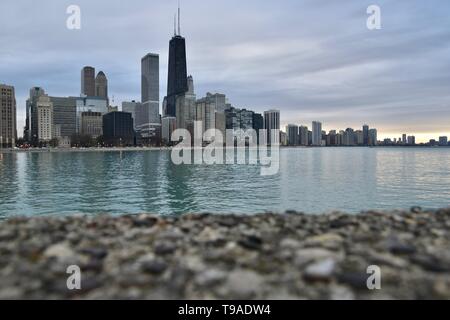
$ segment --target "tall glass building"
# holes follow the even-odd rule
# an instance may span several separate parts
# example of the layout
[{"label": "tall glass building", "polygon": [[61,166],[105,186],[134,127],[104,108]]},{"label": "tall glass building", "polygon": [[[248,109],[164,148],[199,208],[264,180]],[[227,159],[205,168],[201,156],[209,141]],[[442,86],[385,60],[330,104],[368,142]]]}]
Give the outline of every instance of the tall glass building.
[{"label": "tall glass building", "polygon": [[50,101],[52,102],[53,106],[54,138],[61,138],[66,137],[70,138],[72,135],[76,134],[76,119],[77,115],[76,111],[77,103],[77,97],[50,97]]},{"label": "tall glass building", "polygon": [[81,94],[90,97],[95,96],[95,68],[88,66],[87,66],[82,69],[81,74]]},{"label": "tall glass building", "polygon": [[0,84],[0,147],[14,147],[15,141],[17,139],[16,122],[16,107],[15,90],[13,86],[11,86]]},{"label": "tall glass building", "polygon": [[136,119],[138,123],[147,124],[151,124],[160,123],[159,110],[159,55],[157,54],[150,53],[141,59],[141,99],[144,111],[143,119]]},{"label": "tall glass building", "polygon": [[175,117],[176,115],[176,99],[177,95],[185,94],[188,90],[187,72],[186,49],[185,38],[176,33],[169,43],[169,51],[168,74],[167,95],[165,101],[165,115]]},{"label": "tall glass building", "polygon": [[317,121],[314,121],[312,124],[312,145],[315,146],[321,146],[322,144],[322,123]]},{"label": "tall glass building", "polygon": [[264,112],[264,129],[266,129],[267,130],[266,135],[266,141],[268,145],[277,144],[281,141],[278,140],[280,139],[279,134],[276,133],[280,131],[280,111],[278,110],[270,110]]}]

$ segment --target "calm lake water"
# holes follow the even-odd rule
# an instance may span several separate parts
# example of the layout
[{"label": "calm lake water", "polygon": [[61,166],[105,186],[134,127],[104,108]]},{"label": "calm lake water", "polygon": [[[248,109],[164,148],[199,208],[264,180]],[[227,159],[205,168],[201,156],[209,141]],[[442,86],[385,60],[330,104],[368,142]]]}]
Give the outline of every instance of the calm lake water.
[{"label": "calm lake water", "polygon": [[175,166],[170,159],[170,151],[118,152],[21,153],[0,155],[0,216],[84,213],[88,214],[109,213],[113,214],[140,213],[178,214],[183,213],[261,213],[267,211],[283,212],[289,210],[317,213],[341,210],[353,213],[371,209],[407,209],[414,205],[429,208],[450,207],[450,148],[298,148],[294,149],[280,149],[280,173],[274,176],[262,177],[258,166],[236,165],[189,165]]}]

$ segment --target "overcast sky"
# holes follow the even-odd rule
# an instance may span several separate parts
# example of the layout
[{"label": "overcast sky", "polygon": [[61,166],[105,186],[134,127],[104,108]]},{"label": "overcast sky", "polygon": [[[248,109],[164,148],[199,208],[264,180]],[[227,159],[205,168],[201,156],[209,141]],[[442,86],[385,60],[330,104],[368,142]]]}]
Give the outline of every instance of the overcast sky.
[{"label": "overcast sky", "polygon": [[[419,141],[444,134],[450,135],[450,1],[446,0],[281,0],[181,0],[182,14],[182,35],[187,39],[188,72],[193,75],[197,97],[204,96],[208,91],[225,93],[234,107],[245,107],[260,111],[276,108],[281,111],[282,126],[291,123],[311,125],[312,120],[322,120],[325,129],[360,128],[364,122],[378,128],[381,136],[398,137],[401,133],[416,134]],[[24,123],[26,98],[31,87],[41,85],[51,96],[78,96],[80,92],[80,69],[88,64],[106,72],[109,82],[109,92],[117,106],[126,100],[140,100],[140,58],[149,52],[160,53],[161,102],[166,89],[168,42],[173,33],[173,16],[177,7],[177,0],[98,0],[94,1],[82,0],[0,0],[0,82],[15,86],[18,105],[19,136]],[[380,5],[382,12],[382,29],[370,31],[366,26],[366,8],[372,4]],[[81,7],[81,30],[68,30],[66,9],[71,3]]]}]

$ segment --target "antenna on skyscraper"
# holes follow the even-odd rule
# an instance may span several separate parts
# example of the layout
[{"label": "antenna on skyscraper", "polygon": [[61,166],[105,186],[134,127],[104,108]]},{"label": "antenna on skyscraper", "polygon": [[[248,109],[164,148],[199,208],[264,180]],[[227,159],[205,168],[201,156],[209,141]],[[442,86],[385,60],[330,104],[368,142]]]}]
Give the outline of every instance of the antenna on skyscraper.
[{"label": "antenna on skyscraper", "polygon": [[174,36],[176,36],[176,14],[174,14]]},{"label": "antenna on skyscraper", "polygon": [[178,1],[178,35],[181,35],[181,31],[180,20],[180,1]]}]

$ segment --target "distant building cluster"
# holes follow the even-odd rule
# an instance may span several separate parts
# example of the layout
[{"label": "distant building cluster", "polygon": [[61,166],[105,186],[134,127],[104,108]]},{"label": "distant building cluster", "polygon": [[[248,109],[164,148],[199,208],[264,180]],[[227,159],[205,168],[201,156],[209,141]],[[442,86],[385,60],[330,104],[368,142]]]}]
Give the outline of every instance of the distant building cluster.
[{"label": "distant building cluster", "polygon": [[361,130],[355,130],[351,128],[337,132],[336,130],[330,130],[328,133],[322,129],[322,123],[315,120],[312,124],[312,130],[309,130],[308,126],[291,124],[286,127],[286,133],[282,133],[282,144],[288,146],[317,146],[315,147],[324,146],[374,146],[378,145],[377,134],[378,136],[377,129],[370,129],[368,125],[364,125]]},{"label": "distant building cluster", "polygon": [[[35,87],[30,90],[29,98],[26,102],[26,118],[23,136],[24,140],[29,144],[33,146],[47,146],[49,145],[70,146],[72,140],[77,141],[80,136],[88,136],[94,139],[103,136],[103,115],[107,114],[111,109],[109,105],[108,97],[102,96],[87,96],[83,92],[95,92],[93,88],[88,88],[87,83],[92,82],[86,78],[86,68],[84,68],[82,74],[82,93],[80,97],[59,97],[49,96],[43,88]],[[103,87],[99,92],[103,93],[107,93],[107,87]],[[106,84],[106,77],[103,73],[104,80]]]},{"label": "distant building cluster", "polygon": [[[392,139],[390,138],[386,138],[382,143],[382,145],[389,146],[415,146],[417,145],[416,141],[416,137],[412,135],[403,134],[402,137]],[[450,144],[447,136],[442,136],[438,138],[438,140],[434,139],[430,139],[428,143],[423,143],[419,145],[431,146],[432,147],[439,146],[443,147],[444,146],[450,146]]]},{"label": "distant building cluster", "polygon": [[408,136],[407,134],[403,134],[402,137],[391,139],[392,138],[387,138],[382,141],[381,144],[387,146],[411,146],[416,145],[416,139],[414,135]]}]

